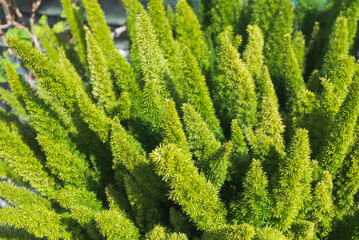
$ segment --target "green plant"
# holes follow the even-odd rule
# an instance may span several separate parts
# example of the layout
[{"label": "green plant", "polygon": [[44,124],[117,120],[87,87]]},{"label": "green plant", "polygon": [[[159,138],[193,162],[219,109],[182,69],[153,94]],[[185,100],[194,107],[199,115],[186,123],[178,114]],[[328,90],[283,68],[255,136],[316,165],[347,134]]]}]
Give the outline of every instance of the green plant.
[{"label": "green plant", "polygon": [[[356,49],[354,39],[359,10],[357,0],[320,2],[301,0],[296,9],[290,0],[232,1],[223,0],[199,1],[199,19],[187,0],[179,0],[174,14],[161,0],[150,0],[147,12],[137,0],[123,0],[128,16],[128,29],[131,42],[131,63],[127,62],[117,51],[97,0],[82,0],[79,7],[73,9],[71,0],[62,0],[66,18],[74,40],[72,44],[62,40],[54,31],[63,28],[62,24],[53,29],[42,23],[44,33],[42,41],[47,53],[38,52],[29,42],[10,36],[5,40],[26,66],[36,75],[36,90],[17,74],[11,65],[7,65],[8,80],[12,90],[5,99],[15,110],[10,112],[0,111],[0,156],[11,170],[7,177],[34,188],[37,192],[6,182],[0,182],[0,196],[11,205],[0,210],[0,236],[6,239],[42,238],[53,239],[269,239],[353,239],[358,235],[358,197],[359,181],[358,152],[359,68],[352,55]],[[85,26],[80,10],[81,5],[85,9],[89,26]],[[308,31],[308,23],[312,24],[313,32]]]}]

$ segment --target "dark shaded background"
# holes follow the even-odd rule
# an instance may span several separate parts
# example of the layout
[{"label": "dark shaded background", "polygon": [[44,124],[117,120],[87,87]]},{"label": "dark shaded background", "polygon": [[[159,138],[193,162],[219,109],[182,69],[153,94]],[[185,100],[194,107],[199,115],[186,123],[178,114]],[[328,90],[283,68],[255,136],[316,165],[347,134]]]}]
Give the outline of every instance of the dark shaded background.
[{"label": "dark shaded background", "polygon": [[[99,0],[99,2],[106,15],[107,22],[111,26],[118,26],[123,25],[126,21],[126,14],[123,6],[120,0]],[[60,17],[62,11],[62,7],[60,1],[61,0],[43,0],[38,12],[39,15],[46,15],[50,17]],[[16,0],[22,12],[26,14],[30,14],[31,8],[32,0]],[[170,4],[175,7],[177,0],[166,0],[166,3]],[[149,0],[140,0],[142,3],[146,4]],[[195,5],[199,0],[193,0]]]}]

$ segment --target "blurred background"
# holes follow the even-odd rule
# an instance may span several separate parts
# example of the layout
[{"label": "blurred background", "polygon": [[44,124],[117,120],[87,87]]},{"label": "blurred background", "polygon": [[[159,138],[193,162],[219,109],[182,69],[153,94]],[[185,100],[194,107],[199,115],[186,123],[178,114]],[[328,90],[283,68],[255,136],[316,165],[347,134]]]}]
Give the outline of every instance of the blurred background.
[{"label": "blurred background", "polygon": [[[126,14],[122,4],[120,0],[99,0],[99,2],[106,15],[106,18],[110,26],[120,26],[126,23]],[[37,9],[38,14],[42,15],[46,15],[50,18],[61,18],[62,8],[60,0],[42,0],[42,2],[38,10]],[[30,16],[32,7],[32,0],[15,0],[21,11],[26,15]],[[175,0],[166,0],[166,3],[174,7],[177,1]],[[193,0],[194,7],[198,4],[198,0]],[[140,0],[145,6],[148,0]],[[2,11],[1,19],[5,19],[4,13]]]}]

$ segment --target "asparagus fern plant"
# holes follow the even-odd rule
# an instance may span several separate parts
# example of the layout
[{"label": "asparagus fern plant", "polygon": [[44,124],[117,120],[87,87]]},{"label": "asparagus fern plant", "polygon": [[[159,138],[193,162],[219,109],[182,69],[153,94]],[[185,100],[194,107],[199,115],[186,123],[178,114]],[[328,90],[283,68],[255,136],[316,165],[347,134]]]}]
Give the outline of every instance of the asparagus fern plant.
[{"label": "asparagus fern plant", "polygon": [[[354,57],[357,43],[355,39],[359,10],[359,0],[301,1],[295,6],[290,0],[250,0],[246,1],[200,0],[198,9],[192,9],[191,1],[179,0],[174,11],[161,0],[150,0],[147,12],[138,0],[123,0],[128,16],[128,28],[131,44],[131,59],[130,63],[117,52],[98,0],[82,0],[76,8],[71,0],[61,0],[73,42],[65,42],[44,23],[43,45],[46,51],[41,53],[24,40],[8,35],[6,42],[36,77],[36,86],[30,86],[8,63],[7,73],[12,92],[1,89],[0,96],[15,110],[10,112],[0,111],[0,159],[15,183],[0,181],[0,197],[10,204],[0,210],[0,236],[4,239],[201,239],[205,240],[220,239],[356,239],[359,235],[359,205],[357,192],[359,188],[359,124],[359,69]],[[87,14],[87,27],[81,12],[82,6]]]}]

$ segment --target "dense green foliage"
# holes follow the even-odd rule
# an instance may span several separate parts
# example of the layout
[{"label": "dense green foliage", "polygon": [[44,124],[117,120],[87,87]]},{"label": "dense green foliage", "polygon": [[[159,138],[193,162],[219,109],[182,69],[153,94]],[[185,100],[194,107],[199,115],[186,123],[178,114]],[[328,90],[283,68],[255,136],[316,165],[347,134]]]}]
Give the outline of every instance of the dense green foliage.
[{"label": "dense green foliage", "polygon": [[[118,53],[97,0],[60,0],[73,41],[66,41],[42,20],[44,53],[37,51],[29,41],[8,35],[6,41],[25,66],[34,73],[36,84],[31,86],[7,63],[6,70],[11,91],[0,88],[0,98],[11,107],[11,111],[0,110],[0,177],[12,180],[0,182],[0,197],[9,204],[0,210],[0,239],[113,239],[184,240],[189,239],[220,240],[343,239],[356,239],[359,235],[359,121],[359,67],[353,56],[357,46],[355,39],[359,10],[359,0],[331,1],[299,0],[296,6],[289,0],[200,0],[198,9],[193,9],[192,1],[179,0],[175,9],[164,5],[163,0],[149,0],[147,11],[138,0],[122,0],[128,16],[128,29],[131,45],[131,59],[130,63]],[[89,27],[85,25],[81,9],[85,10]]]}]

